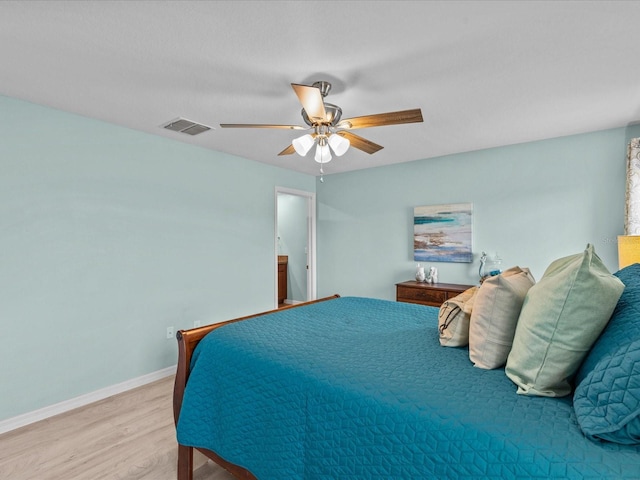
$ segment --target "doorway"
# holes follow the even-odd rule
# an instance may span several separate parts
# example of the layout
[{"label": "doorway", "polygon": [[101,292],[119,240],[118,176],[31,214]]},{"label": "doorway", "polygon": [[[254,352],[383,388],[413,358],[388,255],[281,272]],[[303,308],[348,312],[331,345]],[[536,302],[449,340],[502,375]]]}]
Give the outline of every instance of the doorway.
[{"label": "doorway", "polygon": [[276,187],[275,210],[275,308],[283,304],[293,304],[316,299],[315,230],[316,225],[315,210],[315,193],[302,191],[280,187]]}]

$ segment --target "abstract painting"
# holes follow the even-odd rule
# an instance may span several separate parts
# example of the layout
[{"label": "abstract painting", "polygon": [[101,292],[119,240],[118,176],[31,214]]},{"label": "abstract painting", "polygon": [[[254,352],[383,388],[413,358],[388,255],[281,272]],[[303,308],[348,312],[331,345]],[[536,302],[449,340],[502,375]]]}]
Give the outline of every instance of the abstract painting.
[{"label": "abstract painting", "polygon": [[460,204],[449,204],[414,207],[414,260],[422,262],[460,262],[469,263],[473,261],[472,246],[472,203],[462,203]]}]

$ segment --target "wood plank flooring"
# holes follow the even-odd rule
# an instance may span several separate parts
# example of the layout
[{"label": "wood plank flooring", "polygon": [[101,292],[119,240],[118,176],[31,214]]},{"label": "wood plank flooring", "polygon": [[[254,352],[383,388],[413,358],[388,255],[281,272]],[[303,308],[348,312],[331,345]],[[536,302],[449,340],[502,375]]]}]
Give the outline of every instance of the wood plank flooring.
[{"label": "wood plank flooring", "polygon": [[[0,436],[0,479],[29,480],[176,480],[177,446],[173,421],[172,402],[173,376],[152,383],[4,434]],[[194,480],[232,480],[233,476],[195,451],[194,458],[196,465]]]}]

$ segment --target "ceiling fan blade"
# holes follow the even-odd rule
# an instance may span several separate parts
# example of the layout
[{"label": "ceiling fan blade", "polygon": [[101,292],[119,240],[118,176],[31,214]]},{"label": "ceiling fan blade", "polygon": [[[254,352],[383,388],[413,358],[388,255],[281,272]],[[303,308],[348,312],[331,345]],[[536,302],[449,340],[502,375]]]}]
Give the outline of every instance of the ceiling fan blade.
[{"label": "ceiling fan blade", "polygon": [[266,128],[281,129],[300,130],[304,130],[309,127],[298,126],[294,125],[287,125],[265,124],[220,124],[220,128]]},{"label": "ceiling fan blade", "polygon": [[336,134],[341,136],[349,140],[352,147],[356,148],[366,153],[371,154],[375,153],[380,150],[384,147],[368,140],[364,138],[350,132],[345,131],[341,131],[336,133]]},{"label": "ceiling fan blade", "polygon": [[312,122],[326,122],[326,113],[322,95],[320,89],[316,87],[297,84],[291,84],[295,92],[307,115]]},{"label": "ceiling fan blade", "polygon": [[352,129],[391,125],[423,122],[423,119],[421,109],[413,109],[409,110],[400,111],[350,118],[341,120],[338,125],[339,128],[345,128]]},{"label": "ceiling fan blade", "polygon": [[291,144],[283,150],[278,154],[280,156],[285,155],[289,155],[295,153],[295,150],[292,144]]}]

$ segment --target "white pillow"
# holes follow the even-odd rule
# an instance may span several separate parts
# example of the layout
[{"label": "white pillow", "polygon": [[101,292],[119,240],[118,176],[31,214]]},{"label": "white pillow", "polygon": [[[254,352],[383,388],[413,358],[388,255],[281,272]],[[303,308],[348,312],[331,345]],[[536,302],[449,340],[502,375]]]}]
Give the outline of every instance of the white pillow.
[{"label": "white pillow", "polygon": [[507,270],[499,275],[487,278],[482,284],[477,293],[470,320],[469,341],[469,357],[476,367],[487,369],[499,368],[505,365],[511,348],[519,315],[528,290],[535,284],[535,280],[528,269],[516,266]]}]

